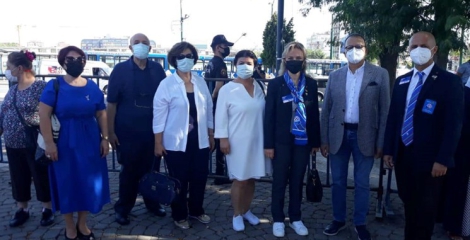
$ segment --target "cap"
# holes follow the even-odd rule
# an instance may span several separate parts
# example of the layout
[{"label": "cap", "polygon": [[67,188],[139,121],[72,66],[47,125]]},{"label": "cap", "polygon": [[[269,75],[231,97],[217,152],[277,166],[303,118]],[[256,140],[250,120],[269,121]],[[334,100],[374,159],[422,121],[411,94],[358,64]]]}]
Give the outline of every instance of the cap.
[{"label": "cap", "polygon": [[219,44],[226,44],[228,46],[232,46],[235,44],[233,43],[228,41],[224,35],[216,35],[213,39],[211,45],[211,47],[213,47]]}]

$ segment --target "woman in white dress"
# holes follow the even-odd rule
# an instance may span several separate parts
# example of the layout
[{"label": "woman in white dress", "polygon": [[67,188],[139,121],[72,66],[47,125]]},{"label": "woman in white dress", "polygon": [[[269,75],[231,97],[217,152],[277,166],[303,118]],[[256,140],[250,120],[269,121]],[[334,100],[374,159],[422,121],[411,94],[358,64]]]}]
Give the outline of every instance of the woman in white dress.
[{"label": "woman in white dress", "polygon": [[254,195],[255,183],[254,179],[258,179],[266,175],[266,166],[267,162],[263,150],[263,122],[265,101],[262,85],[257,83],[252,77],[254,68],[257,63],[257,57],[251,50],[241,50],[235,57],[237,78],[220,88],[215,117],[215,138],[220,139],[220,146],[221,150],[226,156],[229,178],[233,180],[231,191],[231,195],[232,205],[234,209],[233,224],[233,228],[236,232],[245,230],[244,219],[248,221],[251,225],[257,225],[260,221],[250,210],[250,206]]}]

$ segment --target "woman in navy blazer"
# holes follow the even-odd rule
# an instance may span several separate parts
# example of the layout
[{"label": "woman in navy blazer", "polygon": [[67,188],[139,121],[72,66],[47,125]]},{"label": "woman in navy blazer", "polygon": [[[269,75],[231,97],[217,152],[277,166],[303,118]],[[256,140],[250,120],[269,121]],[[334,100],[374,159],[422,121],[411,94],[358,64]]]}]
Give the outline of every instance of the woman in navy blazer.
[{"label": "woman in navy blazer", "polygon": [[297,42],[290,42],[285,48],[279,76],[269,82],[266,100],[264,127],[264,146],[266,156],[272,159],[273,171],[272,198],[272,204],[271,208],[274,222],[273,233],[276,237],[283,237],[285,233],[284,226],[285,215],[283,210],[284,206],[284,199],[287,183],[289,183],[289,211],[290,226],[299,235],[308,235],[308,231],[301,221],[301,206],[303,181],[310,154],[315,154],[320,146],[320,128],[317,89],[317,82],[306,75],[306,52],[304,46]]}]

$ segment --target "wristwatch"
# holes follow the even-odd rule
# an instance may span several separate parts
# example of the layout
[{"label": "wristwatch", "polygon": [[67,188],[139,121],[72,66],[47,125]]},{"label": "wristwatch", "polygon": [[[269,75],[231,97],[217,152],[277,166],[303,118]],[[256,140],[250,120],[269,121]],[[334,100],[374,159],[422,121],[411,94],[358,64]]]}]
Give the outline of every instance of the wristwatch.
[{"label": "wristwatch", "polygon": [[109,141],[109,140],[108,136],[104,136],[103,135],[102,140]]}]

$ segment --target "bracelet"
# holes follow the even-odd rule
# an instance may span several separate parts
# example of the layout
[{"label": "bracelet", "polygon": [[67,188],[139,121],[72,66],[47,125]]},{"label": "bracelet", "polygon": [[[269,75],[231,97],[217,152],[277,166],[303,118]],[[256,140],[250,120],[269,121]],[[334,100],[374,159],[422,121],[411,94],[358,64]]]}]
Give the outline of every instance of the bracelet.
[{"label": "bracelet", "polygon": [[109,142],[109,140],[108,136],[102,136],[101,140],[104,140]]}]

